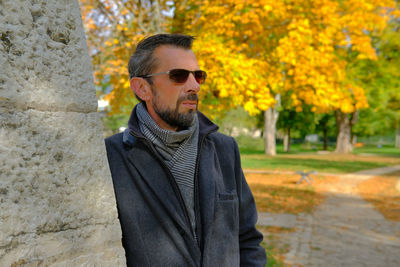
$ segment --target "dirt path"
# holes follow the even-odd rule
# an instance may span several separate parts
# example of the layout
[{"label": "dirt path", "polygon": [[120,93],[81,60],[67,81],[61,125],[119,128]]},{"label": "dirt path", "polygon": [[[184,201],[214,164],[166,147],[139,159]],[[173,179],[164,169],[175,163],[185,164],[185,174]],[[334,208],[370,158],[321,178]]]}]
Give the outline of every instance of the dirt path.
[{"label": "dirt path", "polygon": [[[284,234],[283,238],[290,246],[289,252],[285,255],[286,263],[295,266],[383,266],[400,266],[400,222],[389,222],[367,202],[362,199],[356,192],[356,188],[359,183],[374,176],[392,172],[400,170],[400,166],[389,167],[369,170],[345,175],[341,177],[339,182],[332,185],[324,203],[319,206],[313,214],[301,214],[291,218],[291,224],[297,228],[296,232]],[[269,214],[260,214],[260,223],[267,218]]]}]

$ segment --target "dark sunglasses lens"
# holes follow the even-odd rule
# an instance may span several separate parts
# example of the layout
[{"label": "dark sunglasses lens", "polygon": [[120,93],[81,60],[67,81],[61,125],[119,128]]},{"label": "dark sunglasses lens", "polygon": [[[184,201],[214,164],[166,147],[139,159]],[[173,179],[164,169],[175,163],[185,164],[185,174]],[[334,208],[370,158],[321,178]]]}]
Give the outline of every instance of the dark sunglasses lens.
[{"label": "dark sunglasses lens", "polygon": [[200,71],[195,71],[194,74],[196,80],[199,84],[203,84],[205,82],[206,76],[207,76],[205,71],[198,70]]},{"label": "dark sunglasses lens", "polygon": [[[187,70],[183,69],[174,69],[169,72],[169,78],[173,81],[179,83],[184,83],[187,81],[188,77],[191,72]],[[206,76],[207,76],[205,71],[198,70],[193,72],[194,76],[196,80],[199,84],[203,84],[205,82]]]},{"label": "dark sunglasses lens", "polygon": [[173,69],[175,70],[171,70],[169,74],[169,78],[173,81],[178,83],[182,83],[186,82],[187,79],[190,73],[188,70],[180,69]]}]

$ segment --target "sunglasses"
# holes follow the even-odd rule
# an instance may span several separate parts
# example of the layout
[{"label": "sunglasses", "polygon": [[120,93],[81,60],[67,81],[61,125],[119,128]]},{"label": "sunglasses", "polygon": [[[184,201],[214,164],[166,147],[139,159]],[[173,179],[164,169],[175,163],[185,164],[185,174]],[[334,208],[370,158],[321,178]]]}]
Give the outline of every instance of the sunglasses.
[{"label": "sunglasses", "polygon": [[192,73],[197,83],[202,84],[204,83],[207,76],[206,72],[201,70],[190,71],[185,69],[172,69],[172,70],[165,72],[163,72],[151,74],[139,76],[137,77],[148,78],[155,76],[164,74],[168,74],[169,75],[169,79],[177,83],[184,83],[186,82],[188,78],[190,73]]}]

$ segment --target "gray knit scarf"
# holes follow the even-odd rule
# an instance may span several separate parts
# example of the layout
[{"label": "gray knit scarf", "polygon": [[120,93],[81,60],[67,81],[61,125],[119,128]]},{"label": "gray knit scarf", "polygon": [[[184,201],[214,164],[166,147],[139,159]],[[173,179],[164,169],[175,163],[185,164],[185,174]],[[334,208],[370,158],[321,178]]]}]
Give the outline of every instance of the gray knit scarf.
[{"label": "gray knit scarf", "polygon": [[143,103],[137,104],[136,112],[139,122],[139,126],[141,131],[154,145],[157,151],[159,152],[175,179],[181,192],[191,222],[193,233],[196,239],[195,230],[194,194],[194,176],[197,156],[198,140],[199,126],[197,116],[196,114],[192,124],[188,129],[176,132],[160,128],[154,120],[152,119]]}]

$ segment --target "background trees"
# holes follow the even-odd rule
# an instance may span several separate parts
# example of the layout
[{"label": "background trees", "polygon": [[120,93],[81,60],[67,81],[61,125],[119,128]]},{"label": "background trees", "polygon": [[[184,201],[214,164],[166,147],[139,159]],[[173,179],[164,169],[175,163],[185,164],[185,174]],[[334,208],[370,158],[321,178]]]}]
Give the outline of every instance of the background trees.
[{"label": "background trees", "polygon": [[[353,130],[355,135],[373,136],[393,132],[399,129],[400,113],[400,75],[399,71],[400,65],[399,54],[400,48],[399,27],[400,25],[398,20],[392,19],[385,30],[377,37],[373,41],[373,45],[377,52],[377,61],[365,60],[352,64],[349,71],[349,75],[358,80],[362,85],[366,92],[370,108],[360,111],[359,117],[359,121],[355,126]],[[398,133],[395,140],[399,140]]]},{"label": "background trees", "polygon": [[111,110],[111,114],[116,114],[126,112],[137,102],[131,93],[127,68],[127,64],[135,46],[143,37],[155,33],[164,32],[169,24],[169,13],[172,7],[167,4],[167,1],[139,1],[117,0],[80,0],[81,11],[87,35],[89,51],[92,55],[95,80],[95,84],[100,85],[107,83],[111,86],[103,88],[106,99],[110,102]]},{"label": "background trees", "polygon": [[[396,100],[398,96],[398,78],[396,70],[398,62],[398,24],[393,22],[390,27],[386,27],[389,20],[395,21],[399,13],[394,0],[350,0],[346,1],[332,0],[287,0],[283,1],[261,0],[222,0],[216,1],[198,0],[152,1],[94,0],[81,0],[82,11],[88,34],[88,43],[93,56],[97,85],[109,81],[113,90],[104,92],[111,105],[112,113],[126,112],[133,106],[134,98],[130,92],[126,66],[135,43],[144,36],[158,32],[179,32],[195,35],[197,39],[194,49],[198,57],[200,66],[209,72],[209,80],[201,89],[201,110],[214,119],[219,118],[229,109],[241,106],[252,115],[264,113],[265,153],[275,155],[275,131],[280,111],[281,123],[287,129],[294,128],[287,124],[295,117],[301,117],[304,110],[317,114],[317,118],[326,118],[322,114],[335,114],[338,132],[336,152],[345,153],[352,151],[351,134],[363,134],[368,128],[364,118],[370,113],[379,112],[382,121],[388,113],[392,118],[386,127],[398,126],[398,109]],[[378,101],[374,94],[386,100]]]}]

